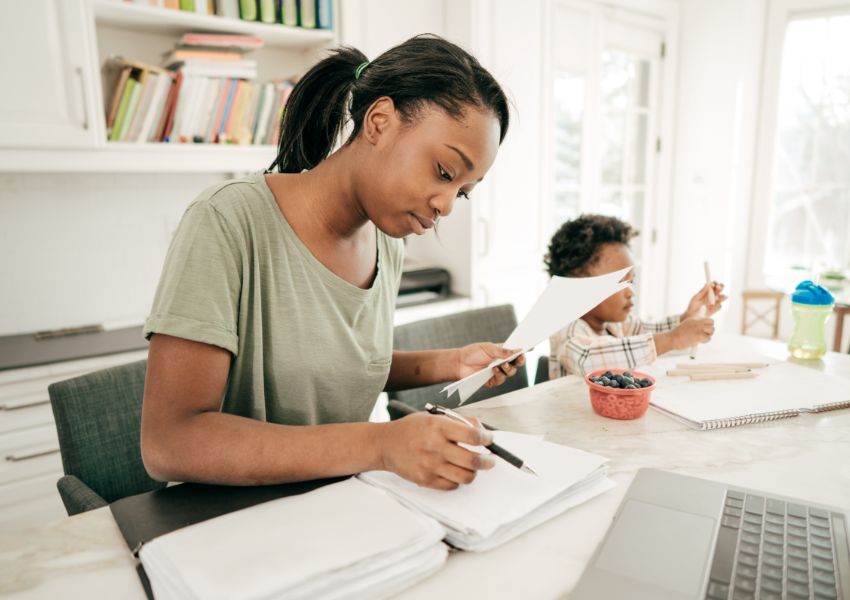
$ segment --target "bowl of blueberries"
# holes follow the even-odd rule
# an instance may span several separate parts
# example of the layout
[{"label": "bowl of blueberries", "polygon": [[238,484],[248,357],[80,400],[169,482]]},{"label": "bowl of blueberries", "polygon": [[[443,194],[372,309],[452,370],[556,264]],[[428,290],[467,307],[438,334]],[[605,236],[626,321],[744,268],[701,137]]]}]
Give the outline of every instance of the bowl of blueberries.
[{"label": "bowl of blueberries", "polygon": [[590,398],[593,409],[597,414],[610,418],[625,420],[640,418],[648,409],[650,396],[656,381],[648,375],[633,371],[618,369],[601,369],[588,373],[584,378],[589,388]]}]

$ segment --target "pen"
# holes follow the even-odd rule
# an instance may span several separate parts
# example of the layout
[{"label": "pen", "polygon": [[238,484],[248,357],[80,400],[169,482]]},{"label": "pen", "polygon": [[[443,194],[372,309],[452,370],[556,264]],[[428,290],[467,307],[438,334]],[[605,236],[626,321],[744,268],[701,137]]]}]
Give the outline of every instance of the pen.
[{"label": "pen", "polygon": [[[506,461],[506,462],[526,473],[537,476],[536,472],[523,462],[523,460],[497,444],[494,443],[489,445],[485,446],[490,452]],[[473,424],[462,415],[450,409],[440,406],[427,403],[424,410],[432,414],[445,416],[456,421],[461,422],[471,427],[476,428]],[[411,414],[417,411],[411,407],[401,402],[392,399],[388,404],[399,411],[405,414]],[[496,429],[483,423],[483,427],[492,431]]]}]

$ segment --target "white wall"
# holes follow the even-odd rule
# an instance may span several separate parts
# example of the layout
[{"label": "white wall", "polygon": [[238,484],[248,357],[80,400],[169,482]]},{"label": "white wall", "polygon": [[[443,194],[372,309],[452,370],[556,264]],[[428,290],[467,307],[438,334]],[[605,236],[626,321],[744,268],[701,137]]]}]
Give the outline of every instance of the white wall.
[{"label": "white wall", "polygon": [[702,261],[709,260],[713,277],[726,283],[730,297],[729,305],[717,318],[719,328],[736,332],[740,324],[740,295],[745,285],[747,243],[752,189],[766,0],[684,0],[681,4],[680,45],[673,169],[674,174],[669,237],[669,266],[667,274],[667,305],[670,312],[683,310],[689,298],[704,282]]},{"label": "white wall", "polygon": [[199,175],[47,174],[8,174],[0,176],[0,312],[0,336],[90,324],[141,323],[148,313],[170,238],[186,206],[203,188],[224,177],[210,174]]}]

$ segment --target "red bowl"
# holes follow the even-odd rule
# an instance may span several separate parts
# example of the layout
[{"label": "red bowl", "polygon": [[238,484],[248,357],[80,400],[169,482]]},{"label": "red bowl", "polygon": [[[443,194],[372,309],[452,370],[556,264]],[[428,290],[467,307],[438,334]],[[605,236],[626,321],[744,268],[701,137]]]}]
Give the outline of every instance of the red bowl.
[{"label": "red bowl", "polygon": [[[600,369],[588,373],[584,379],[589,389],[591,404],[595,412],[602,416],[615,419],[626,420],[640,418],[648,409],[651,392],[655,387],[656,382],[654,378],[646,374],[629,369]],[[591,381],[589,377],[598,377],[607,371],[621,374],[628,371],[638,378],[647,378],[652,381],[652,385],[644,388],[632,389],[613,388],[600,385]]]}]

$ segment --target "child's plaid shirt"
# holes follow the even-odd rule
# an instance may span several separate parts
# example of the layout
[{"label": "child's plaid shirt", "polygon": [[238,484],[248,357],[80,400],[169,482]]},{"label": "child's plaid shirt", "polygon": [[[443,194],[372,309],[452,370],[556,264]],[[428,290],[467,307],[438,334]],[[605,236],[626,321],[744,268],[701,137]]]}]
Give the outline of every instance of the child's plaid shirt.
[{"label": "child's plaid shirt", "polygon": [[659,323],[647,323],[631,316],[624,322],[604,324],[602,333],[597,333],[582,319],[578,319],[550,338],[549,377],[552,379],[570,374],[584,375],[594,370],[615,368],[628,369],[650,364],[658,357],[653,337],[654,334],[670,331],[679,325],[680,319],[678,315],[674,315]]}]

